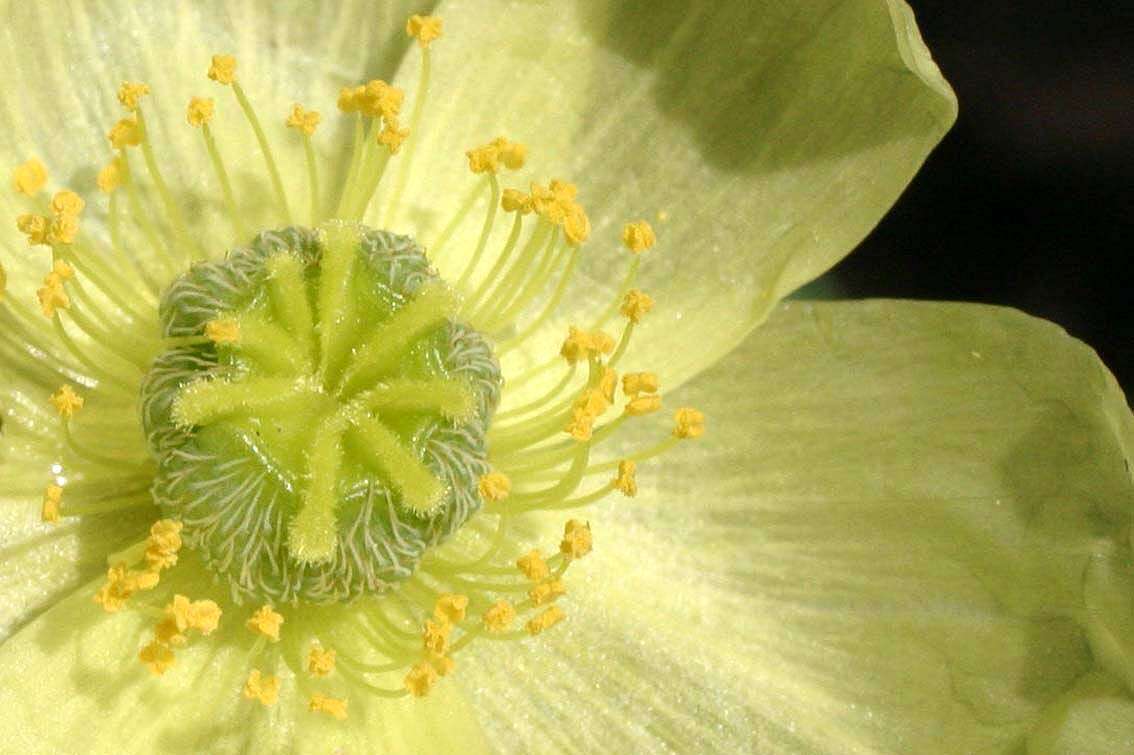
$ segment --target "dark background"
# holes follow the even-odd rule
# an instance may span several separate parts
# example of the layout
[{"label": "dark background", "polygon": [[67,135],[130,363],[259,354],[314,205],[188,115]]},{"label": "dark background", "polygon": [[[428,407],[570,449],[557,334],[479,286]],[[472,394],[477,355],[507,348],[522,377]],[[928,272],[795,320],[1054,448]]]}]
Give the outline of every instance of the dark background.
[{"label": "dark background", "polygon": [[961,102],[958,121],[895,207],[859,249],[837,267],[830,282],[841,298],[896,297],[968,301],[1009,305],[1057,323],[1094,347],[1118,378],[1128,396],[1134,396],[1134,350],[1130,338],[1132,291],[1132,179],[1134,168],[1134,0],[1122,2],[948,2],[941,0],[910,0],[927,44]]}]

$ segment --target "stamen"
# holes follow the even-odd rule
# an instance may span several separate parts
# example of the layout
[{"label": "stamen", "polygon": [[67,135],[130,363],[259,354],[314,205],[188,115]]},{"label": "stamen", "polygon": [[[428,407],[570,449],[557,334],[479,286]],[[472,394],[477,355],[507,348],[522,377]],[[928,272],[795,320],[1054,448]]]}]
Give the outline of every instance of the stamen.
[{"label": "stamen", "polygon": [[293,223],[286,195],[276,162],[265,133],[250,102],[236,78],[236,58],[231,55],[213,55],[208,77],[220,84],[230,86],[244,115],[250,126],[257,141],[264,160],[279,208],[287,224]]},{"label": "stamen", "polygon": [[189,102],[187,110],[187,121],[191,126],[200,128],[207,152],[212,166],[222,190],[223,197],[235,231],[239,238],[245,238],[249,235],[239,211],[228,174],[209,125],[215,112],[215,101],[210,98],[193,97]]},{"label": "stamen", "polygon": [[310,224],[315,225],[320,221],[319,206],[319,188],[317,163],[311,139],[320,121],[321,116],[318,112],[305,110],[301,105],[295,104],[286,122],[287,126],[300,131],[302,135],[308,174],[310,201]]},{"label": "stamen", "polygon": [[36,158],[31,158],[14,169],[11,184],[15,192],[31,197],[35,196],[46,184],[48,177],[47,170],[41,161]]},{"label": "stamen", "polygon": [[280,638],[280,628],[284,621],[283,616],[274,611],[270,605],[264,605],[253,614],[246,622],[246,628],[255,634],[268,638],[271,642],[278,642]]},{"label": "stamen", "polygon": [[310,648],[307,659],[307,671],[314,677],[323,677],[327,676],[333,672],[336,666],[336,651],[333,649],[324,649],[316,645]]},{"label": "stamen", "polygon": [[266,707],[274,706],[278,701],[278,696],[282,680],[275,676],[262,674],[259,669],[251,669],[244,686],[242,693],[245,699],[256,700]]}]

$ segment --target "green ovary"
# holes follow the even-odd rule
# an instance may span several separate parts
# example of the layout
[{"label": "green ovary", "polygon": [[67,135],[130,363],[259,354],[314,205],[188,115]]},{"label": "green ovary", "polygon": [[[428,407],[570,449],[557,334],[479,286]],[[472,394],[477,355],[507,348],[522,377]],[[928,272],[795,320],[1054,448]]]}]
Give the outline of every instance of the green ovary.
[{"label": "green ovary", "polygon": [[380,592],[411,573],[424,550],[459,527],[478,504],[474,486],[486,468],[485,432],[499,392],[499,371],[488,347],[476,333],[452,321],[455,301],[410,240],[337,222],[316,231],[293,229],[260,237],[250,250],[235,250],[225,261],[196,267],[170,289],[163,304],[163,323],[174,347],[158,360],[143,391],[147,433],[161,469],[154,489],[160,503],[184,521],[188,540],[201,549],[209,566],[231,578],[235,595],[268,599],[343,600],[362,592]]}]

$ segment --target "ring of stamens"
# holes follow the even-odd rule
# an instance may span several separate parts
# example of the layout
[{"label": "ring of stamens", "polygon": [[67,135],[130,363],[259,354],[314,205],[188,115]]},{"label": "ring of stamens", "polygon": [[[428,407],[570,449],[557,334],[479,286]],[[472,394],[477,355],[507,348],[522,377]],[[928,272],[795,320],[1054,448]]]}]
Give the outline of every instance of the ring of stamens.
[{"label": "ring of stamens", "polygon": [[489,347],[474,331],[450,319],[455,305],[412,240],[350,224],[331,224],[318,231],[293,228],[260,235],[249,248],[235,250],[223,261],[196,266],[169,288],[161,306],[163,333],[170,348],[158,358],[143,387],[143,418],[149,444],[160,465],[153,494],[166,513],[184,522],[186,542],[200,551],[205,564],[228,579],[235,599],[324,602],[381,592],[412,574],[425,550],[454,532],[481,505],[476,484],[487,469],[486,431],[500,392],[500,372]]}]

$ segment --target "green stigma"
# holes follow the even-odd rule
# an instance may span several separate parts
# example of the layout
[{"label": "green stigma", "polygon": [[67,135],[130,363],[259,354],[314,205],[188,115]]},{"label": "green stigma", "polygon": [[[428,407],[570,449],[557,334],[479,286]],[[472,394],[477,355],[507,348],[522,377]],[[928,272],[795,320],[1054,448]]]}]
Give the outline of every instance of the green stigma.
[{"label": "green stigma", "polygon": [[223,261],[198,264],[171,285],[163,297],[160,318],[168,349],[156,360],[143,385],[143,417],[148,443],[160,466],[152,490],[164,513],[183,522],[185,541],[199,551],[208,567],[229,581],[234,599],[327,602],[380,592],[411,576],[426,550],[457,530],[481,504],[476,483],[488,470],[486,432],[499,398],[501,376],[490,347],[478,333],[453,319],[457,303],[411,238],[334,222],[318,229],[292,228],[260,234],[249,247],[232,250]]}]

